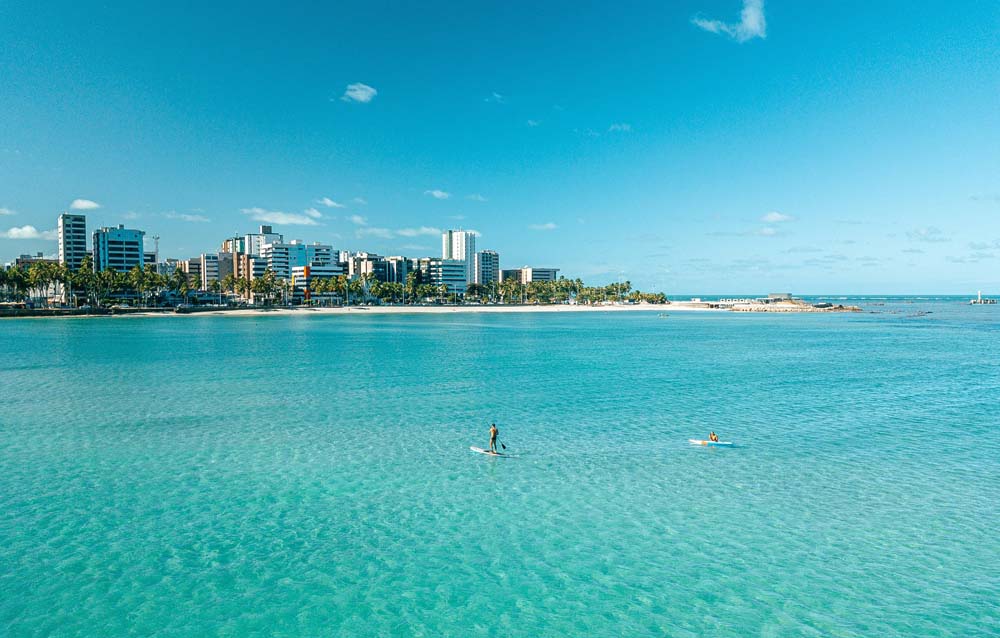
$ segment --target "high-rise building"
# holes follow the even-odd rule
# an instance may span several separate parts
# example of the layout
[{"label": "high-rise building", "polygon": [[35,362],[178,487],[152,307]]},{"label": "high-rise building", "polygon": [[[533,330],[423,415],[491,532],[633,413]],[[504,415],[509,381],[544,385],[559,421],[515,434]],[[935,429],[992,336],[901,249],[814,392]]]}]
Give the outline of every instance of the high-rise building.
[{"label": "high-rise building", "polygon": [[180,262],[181,267],[184,272],[188,274],[190,279],[194,279],[197,283],[199,289],[204,289],[203,283],[203,262],[201,256],[197,256]]},{"label": "high-rise building", "polygon": [[442,233],[442,259],[449,260],[463,260],[466,265],[466,282],[475,282],[476,234],[471,231],[457,230],[447,230]]},{"label": "high-rise building", "polygon": [[299,266],[324,266],[332,264],[334,251],[331,246],[317,243],[306,244],[299,240],[294,240],[290,243],[277,242],[263,244],[260,250],[260,257],[267,263],[267,267],[274,273],[277,278],[288,280],[291,276],[291,268]]},{"label": "high-rise building", "polygon": [[500,280],[499,257],[498,252],[491,250],[485,250],[476,253],[475,259],[474,278],[474,282],[481,285],[487,285]]},{"label": "high-rise building", "polygon": [[361,277],[365,277],[383,282],[388,280],[387,273],[387,263],[383,257],[374,253],[358,252],[353,255],[347,264],[349,277],[353,279]]},{"label": "high-rise building", "polygon": [[223,280],[228,276],[235,276],[234,256],[233,253],[223,251],[218,253],[218,277],[220,281]]},{"label": "high-rise building", "polygon": [[466,277],[466,262],[459,260],[432,258],[421,258],[416,261],[416,267],[420,270],[422,277],[432,285],[437,286],[445,285],[449,294],[465,294],[468,281]]},{"label": "high-rise building", "polygon": [[84,215],[64,213],[58,217],[58,262],[72,271],[78,270],[83,259],[87,253],[86,246],[86,219]]},{"label": "high-rise building", "polygon": [[405,257],[399,256],[391,256],[383,258],[386,264],[386,282],[405,284],[410,270],[411,260]]},{"label": "high-rise building", "polygon": [[99,272],[109,269],[121,272],[127,272],[136,266],[142,267],[144,260],[143,243],[144,231],[127,229],[122,224],[115,227],[103,227],[93,232],[93,263],[95,272]]},{"label": "high-rise building", "polygon": [[284,243],[283,235],[279,233],[274,233],[271,225],[261,225],[259,228],[259,233],[245,235],[241,252],[256,256],[260,256],[264,245],[267,244]]},{"label": "high-rise building", "polygon": [[212,282],[221,280],[220,273],[220,263],[219,254],[203,254],[199,257],[200,287],[201,290],[208,290]]},{"label": "high-rise building", "polygon": [[246,237],[232,237],[224,240],[220,248],[220,252],[229,253],[246,253]]},{"label": "high-rise building", "polygon": [[233,266],[235,278],[251,281],[256,278],[263,276],[267,268],[267,263],[263,258],[245,253],[237,253],[233,255]]}]

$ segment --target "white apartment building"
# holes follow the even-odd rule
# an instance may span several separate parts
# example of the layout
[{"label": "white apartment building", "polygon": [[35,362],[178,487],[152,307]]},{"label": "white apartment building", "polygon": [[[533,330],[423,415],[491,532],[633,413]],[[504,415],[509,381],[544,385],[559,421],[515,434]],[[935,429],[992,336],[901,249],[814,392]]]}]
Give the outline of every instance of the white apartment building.
[{"label": "white apartment building", "polygon": [[474,277],[473,281],[478,284],[483,285],[487,285],[491,283],[500,281],[499,255],[496,251],[490,250],[485,250],[476,253],[475,258]]},{"label": "white apartment building", "polygon": [[74,272],[79,269],[82,261],[87,252],[86,247],[86,217],[82,215],[63,213],[58,217],[58,262]]},{"label": "white apartment building", "polygon": [[291,268],[310,265],[315,266],[322,266],[334,264],[333,258],[334,252],[331,246],[318,243],[306,244],[299,240],[294,240],[290,243],[272,243],[262,244],[260,256],[278,279],[291,279]]},{"label": "white apartment building", "polygon": [[475,282],[476,236],[474,232],[461,230],[447,230],[442,233],[442,260],[463,260],[466,265],[465,282]]},{"label": "white apartment building", "polygon": [[262,249],[265,244],[275,244],[284,242],[283,234],[278,233],[274,233],[271,225],[261,225],[259,228],[259,233],[245,235],[243,239],[241,252],[251,255],[258,256],[262,255]]}]

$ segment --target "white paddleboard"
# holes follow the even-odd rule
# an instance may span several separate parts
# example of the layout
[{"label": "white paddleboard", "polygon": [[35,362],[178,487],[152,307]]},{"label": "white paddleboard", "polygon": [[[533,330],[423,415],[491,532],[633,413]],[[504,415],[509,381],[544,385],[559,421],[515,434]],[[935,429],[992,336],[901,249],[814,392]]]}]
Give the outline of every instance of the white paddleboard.
[{"label": "white paddleboard", "polygon": [[494,453],[488,450],[473,446],[470,446],[470,450],[478,453],[483,454],[490,456],[497,456],[506,457],[510,455],[501,453]]},{"label": "white paddleboard", "polygon": [[713,446],[732,446],[734,442],[718,442],[707,440],[701,440],[689,439],[689,442],[694,445]]}]

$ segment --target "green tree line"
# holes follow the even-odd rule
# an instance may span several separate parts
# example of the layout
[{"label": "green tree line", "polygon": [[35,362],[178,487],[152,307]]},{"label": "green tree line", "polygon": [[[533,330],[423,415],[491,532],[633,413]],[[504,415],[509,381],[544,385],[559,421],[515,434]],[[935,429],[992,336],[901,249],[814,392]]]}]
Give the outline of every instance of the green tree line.
[{"label": "green tree line", "polygon": [[[167,291],[187,302],[200,290],[200,278],[178,268],[170,275],[159,274],[153,266],[135,267],[126,273],[109,270],[94,272],[90,256],[85,256],[79,270],[73,271],[60,264],[49,262],[36,262],[29,265],[0,270],[0,300],[19,301],[38,299],[46,303],[61,290],[72,304],[105,305],[115,299],[128,298],[143,306],[155,304]],[[542,304],[575,302],[586,304],[619,301],[666,303],[664,293],[645,293],[633,289],[630,282],[613,283],[606,286],[587,286],[579,279],[560,278],[554,281],[531,282],[525,285],[513,279],[482,285],[469,283],[464,294],[464,302]],[[323,303],[325,297],[336,295],[342,303],[369,303],[375,300],[384,303],[419,303],[429,299],[453,303],[460,301],[457,295],[449,293],[447,286],[433,284],[424,272],[411,271],[404,283],[379,281],[369,274],[352,279],[344,275],[327,278],[313,277],[309,283],[313,302]],[[217,294],[221,303],[223,293],[268,305],[280,298],[289,299],[292,283],[277,277],[269,268],[262,276],[249,280],[228,274],[220,281],[211,281],[206,292]]]}]

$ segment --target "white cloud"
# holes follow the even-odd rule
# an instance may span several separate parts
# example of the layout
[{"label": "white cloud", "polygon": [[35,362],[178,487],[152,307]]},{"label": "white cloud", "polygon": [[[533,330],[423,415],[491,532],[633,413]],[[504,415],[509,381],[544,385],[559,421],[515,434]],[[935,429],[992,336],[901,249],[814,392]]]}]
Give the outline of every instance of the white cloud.
[{"label": "white cloud", "polygon": [[487,202],[488,200],[487,198],[478,193],[467,195],[467,199],[470,200],[480,202]]},{"label": "white cloud", "polygon": [[303,214],[315,219],[321,218],[322,214],[318,210],[314,208],[308,208],[303,211]]},{"label": "white cloud", "polygon": [[528,227],[533,230],[544,231],[554,230],[558,227],[556,223],[550,222],[540,224],[532,224]]},{"label": "white cloud", "polygon": [[99,204],[91,200],[83,199],[76,199],[70,204],[70,208],[76,210],[91,210],[95,209],[100,208]]},{"label": "white cloud", "polygon": [[9,216],[17,214],[15,213],[17,212],[12,209],[7,208],[3,207],[0,207],[0,216]]},{"label": "white cloud", "polygon": [[324,206],[330,208],[345,208],[345,205],[337,202],[328,197],[323,197],[315,201],[316,203]]},{"label": "white cloud", "polygon": [[923,227],[907,232],[907,237],[912,241],[918,241],[932,243],[948,242],[952,240],[945,235],[941,230],[935,227]]},{"label": "white cloud", "polygon": [[772,227],[765,227],[760,229],[756,233],[757,235],[764,236],[768,237],[776,235],[777,233],[776,229]]},{"label": "white cloud", "polygon": [[526,123],[528,127],[538,127],[540,124],[540,122],[536,120],[530,119],[528,119]]},{"label": "white cloud", "polygon": [[360,215],[355,214],[348,217],[347,216],[347,220],[356,225],[362,226],[366,226],[368,222],[366,218]]},{"label": "white cloud", "polygon": [[357,197],[353,198],[352,202],[361,205],[366,205],[368,204],[367,200],[361,197]]},{"label": "white cloud", "polygon": [[257,207],[242,209],[243,213],[249,215],[253,220],[282,225],[305,225],[310,226],[317,225],[315,219],[303,214],[288,213],[281,211],[271,211]]},{"label": "white cloud", "polygon": [[[165,214],[166,218],[175,219],[188,222],[201,223],[210,222],[210,219],[201,215],[181,214],[171,212]],[[134,217],[132,218],[138,217],[138,215],[133,213]]]},{"label": "white cloud", "polygon": [[614,123],[608,128],[609,132],[632,132],[632,126],[628,123]]},{"label": "white cloud", "polygon": [[368,85],[361,83],[354,83],[348,85],[344,94],[340,99],[343,101],[359,103],[369,103],[378,93],[376,89]]},{"label": "white cloud", "polygon": [[418,228],[405,228],[397,230],[396,234],[403,237],[415,237],[425,235],[439,235],[443,232],[438,228],[422,226]]},{"label": "white cloud", "polygon": [[425,195],[429,195],[437,199],[443,200],[451,198],[451,193],[437,189],[423,191]]},{"label": "white cloud", "polygon": [[743,6],[740,17],[740,22],[735,24],[723,22],[719,20],[708,20],[697,16],[692,19],[692,23],[698,27],[708,32],[726,35],[741,43],[756,38],[766,38],[766,22],[764,14],[764,0],[743,0]]},{"label": "white cloud", "polygon": [[484,101],[486,102],[505,103],[505,97],[497,92],[492,92],[491,96],[486,98]]},{"label": "white cloud", "polygon": [[794,220],[792,216],[775,211],[771,211],[761,217],[761,221],[767,223],[779,223]]},{"label": "white cloud", "polygon": [[34,226],[28,225],[18,227],[13,227],[2,233],[0,233],[0,237],[11,239],[32,239],[53,240],[57,239],[57,234],[56,230],[42,231],[38,231]]},{"label": "white cloud", "polygon": [[417,251],[422,251],[431,250],[427,247],[422,245],[412,244],[405,244],[401,246],[404,250]]}]

